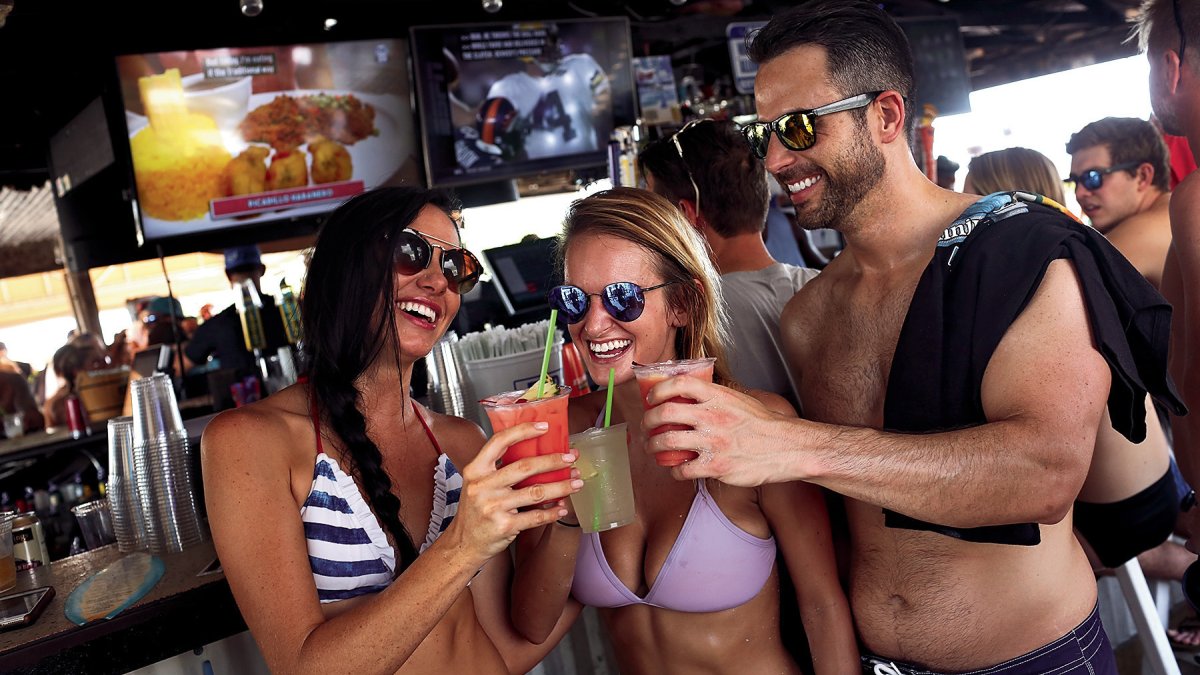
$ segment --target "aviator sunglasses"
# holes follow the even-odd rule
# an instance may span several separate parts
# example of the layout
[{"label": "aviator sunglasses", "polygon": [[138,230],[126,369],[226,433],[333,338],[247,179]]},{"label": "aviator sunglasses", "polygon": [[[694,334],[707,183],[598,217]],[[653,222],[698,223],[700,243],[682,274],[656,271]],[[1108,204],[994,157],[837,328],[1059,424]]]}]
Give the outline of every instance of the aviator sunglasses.
[{"label": "aviator sunglasses", "polygon": [[399,233],[393,251],[393,267],[395,272],[407,276],[414,275],[428,268],[432,261],[434,247],[441,252],[440,268],[448,283],[449,290],[463,296],[475,287],[482,270],[481,263],[471,252],[452,243],[424,233],[420,233],[406,228]]},{"label": "aviator sunglasses", "polygon": [[874,101],[884,91],[878,91],[860,94],[813,109],[788,112],[769,122],[755,122],[744,125],[741,129],[754,155],[765,160],[772,130],[776,134],[784,146],[793,151],[802,151],[811,148],[816,142],[815,119],[822,116],[865,107]]},{"label": "aviator sunglasses", "polygon": [[1071,174],[1062,181],[1068,184],[1077,184],[1090,191],[1095,191],[1102,187],[1104,180],[1104,176],[1117,171],[1123,171],[1133,169],[1140,166],[1141,162],[1128,162],[1105,168],[1094,168],[1086,170],[1079,175]]},{"label": "aviator sunglasses", "polygon": [[633,282],[617,282],[607,285],[598,293],[587,293],[580,288],[572,285],[562,285],[554,287],[549,291],[548,298],[550,306],[558,311],[566,323],[575,324],[584,319],[588,311],[592,296],[598,296],[605,310],[615,319],[622,322],[631,322],[640,317],[645,309],[645,293],[680,282],[672,281],[645,288]]}]

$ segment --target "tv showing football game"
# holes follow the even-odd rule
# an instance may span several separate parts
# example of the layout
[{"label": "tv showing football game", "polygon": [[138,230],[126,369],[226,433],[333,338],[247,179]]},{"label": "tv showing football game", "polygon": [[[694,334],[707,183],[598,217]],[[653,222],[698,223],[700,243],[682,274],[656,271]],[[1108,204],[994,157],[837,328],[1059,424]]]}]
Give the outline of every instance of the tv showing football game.
[{"label": "tv showing football game", "polygon": [[421,181],[410,95],[406,39],[383,39],[342,42],[150,53],[117,57],[142,236],[148,241],[231,228],[241,228],[328,211],[355,194],[380,185]]},{"label": "tv showing football game", "polygon": [[631,53],[628,21],[622,17],[578,20],[414,27],[411,31],[427,181],[432,185],[458,185],[506,179],[548,171],[603,165],[607,160],[607,147],[613,128],[635,122],[636,110],[630,63]]}]

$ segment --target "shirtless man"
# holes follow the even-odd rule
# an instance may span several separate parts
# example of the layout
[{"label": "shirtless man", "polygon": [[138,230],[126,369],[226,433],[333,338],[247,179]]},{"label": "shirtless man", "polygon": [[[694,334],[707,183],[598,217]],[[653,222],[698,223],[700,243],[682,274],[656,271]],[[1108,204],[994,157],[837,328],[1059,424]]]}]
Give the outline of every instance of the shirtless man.
[{"label": "shirtless man", "polygon": [[[1142,119],[1109,117],[1088,124],[1069,138],[1065,148],[1071,156],[1071,178],[1077,199],[1090,222],[1157,288],[1161,288],[1164,262],[1171,243],[1169,175],[1169,152],[1160,133],[1151,122]],[[1169,469],[1169,444],[1158,420],[1148,418],[1148,440],[1135,446],[1115,433],[1107,433],[1102,422],[1093,468],[1106,459],[1117,461],[1092,472],[1078,500],[1094,506],[1077,506],[1074,523],[1092,544],[1109,546],[1122,553],[1104,563],[1110,567],[1132,549],[1119,550],[1139,538],[1137,533],[1161,532],[1160,528],[1173,521],[1180,495],[1173,479],[1157,478]],[[1153,579],[1179,579],[1195,557],[1174,541],[1165,541],[1154,548],[1138,554],[1138,561],[1146,576]],[[1200,631],[1172,632],[1170,637],[1186,646],[1200,646]],[[1150,491],[1132,495],[1127,488],[1145,485],[1153,481],[1155,500]],[[1150,511],[1157,509],[1159,527],[1146,527]]]},{"label": "shirtless man", "polygon": [[[1139,23],[1139,41],[1150,62],[1150,88],[1152,107],[1166,134],[1187,135],[1191,148],[1200,147],[1200,55],[1200,8],[1193,2],[1162,0],[1146,0]],[[1170,371],[1190,406],[1200,405],[1200,351],[1195,344],[1200,328],[1200,300],[1196,291],[1200,285],[1200,177],[1194,171],[1175,188],[1170,205],[1172,242],[1164,267],[1162,290],[1175,309],[1170,351]],[[1172,418],[1172,430],[1176,457],[1185,478],[1192,485],[1200,484],[1200,415]],[[1188,546],[1194,551],[1200,550],[1200,509],[1192,508],[1183,519],[1191,534]]]},{"label": "shirtless man", "polygon": [[[995,330],[989,353],[980,341],[938,341],[966,325],[983,327],[999,309],[990,303],[950,320],[925,312],[941,293],[952,296],[958,281],[998,299],[996,284],[970,276],[983,264],[1013,267],[1005,237],[1063,229],[1080,238],[1100,236],[1043,206],[1007,201],[983,206],[991,222],[958,218],[977,198],[939,189],[916,167],[908,147],[911,125],[905,100],[912,94],[912,58],[902,31],[873,2],[814,0],[773,19],[756,37],[749,53],[760,66],[754,91],[761,124],[747,127],[746,134],[771,173],[788,188],[800,223],[808,228],[833,227],[845,236],[847,249],[790,301],[782,320],[785,341],[808,420],[787,420],[758,412],[736,392],[686,378],[669,379],[649,392],[652,405],[682,395],[697,404],[666,403],[645,413],[643,429],[670,422],[694,428],[655,436],[646,449],[695,448],[702,456],[673,470],[676,479],[715,477],[738,486],[790,480],[814,482],[847,496],[851,530],[851,603],[864,652],[864,672],[971,671],[1004,667],[1003,673],[1116,673],[1112,652],[1097,618],[1095,580],[1071,529],[1070,507],[1085,477],[1112,374],[1094,343],[1083,295],[1088,281],[1063,254],[1046,255],[1026,293]],[[1135,427],[1144,392],[1134,391],[1120,417]],[[896,408],[938,419],[923,428],[897,416]],[[1153,294],[1136,272],[1126,265],[1120,279]],[[924,367],[926,359],[950,360],[936,372]],[[970,382],[953,365],[955,359],[972,372]],[[807,110],[808,121],[786,115]]]},{"label": "shirtless man", "polygon": [[1171,240],[1169,213],[1169,161],[1167,149],[1159,133],[1150,122],[1135,118],[1116,118],[1110,117],[1089,124],[1069,138],[1066,149],[1071,156],[1071,175],[1077,200],[1093,226],[1105,235],[1156,288],[1161,288],[1163,265]]}]

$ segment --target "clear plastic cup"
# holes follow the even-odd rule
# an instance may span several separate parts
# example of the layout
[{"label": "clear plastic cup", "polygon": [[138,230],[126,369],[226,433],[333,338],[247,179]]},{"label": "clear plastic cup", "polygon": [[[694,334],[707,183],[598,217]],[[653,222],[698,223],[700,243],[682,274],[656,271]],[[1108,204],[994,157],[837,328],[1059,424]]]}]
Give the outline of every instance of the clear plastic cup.
[{"label": "clear plastic cup", "polygon": [[[638,384],[644,409],[648,411],[653,408],[647,401],[648,392],[658,383],[675,376],[687,376],[711,382],[714,370],[715,358],[711,358],[671,361],[645,365],[634,365],[632,369]],[[665,467],[673,467],[697,457],[698,452],[687,450],[666,450],[655,454],[656,464]],[[657,427],[649,432],[647,436],[654,436],[668,431],[692,429],[688,426],[667,424]],[[676,397],[667,402],[694,403],[691,399]]]},{"label": "clear plastic cup", "polygon": [[101,499],[78,505],[71,509],[80,526],[83,537],[88,550],[92,550],[116,542],[107,499]]},{"label": "clear plastic cup", "polygon": [[579,457],[575,465],[585,486],[570,498],[583,532],[598,532],[616,528],[633,522],[636,517],[627,442],[627,425],[623,423],[605,428],[595,428],[570,436],[569,445],[578,451]]},{"label": "clear plastic cup", "polygon": [[133,414],[133,440],[135,444],[151,442],[165,438],[172,438],[187,434],[178,408],[172,382],[169,376],[164,373],[157,373],[151,377],[134,380],[130,385]]}]

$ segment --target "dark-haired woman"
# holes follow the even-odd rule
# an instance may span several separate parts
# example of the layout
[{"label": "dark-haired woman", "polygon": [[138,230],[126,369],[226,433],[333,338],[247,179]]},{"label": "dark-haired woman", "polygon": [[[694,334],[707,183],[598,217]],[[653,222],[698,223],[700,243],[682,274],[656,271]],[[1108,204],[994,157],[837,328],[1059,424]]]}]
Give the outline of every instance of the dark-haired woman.
[{"label": "dark-haired woman", "polygon": [[[573,458],[556,455],[525,459],[498,470],[495,463],[509,444],[545,433],[529,423],[501,433],[485,444],[481,430],[469,421],[432,413],[416,404],[408,395],[412,363],[426,355],[444,332],[479,273],[479,262],[461,246],[450,203],[437,193],[409,188],[385,188],[352,199],[331,215],[318,240],[309,269],[302,306],[309,379],[253,405],[222,414],[207,427],[202,445],[206,501],[216,547],[239,609],[274,673],[527,672],[549,649],[520,639],[508,622],[509,557],[503,553],[519,531],[548,523],[567,513],[564,508],[517,510],[568,495],[580,482],[567,481],[515,491],[511,486],[527,476],[564,467]],[[555,633],[561,636],[574,616],[566,616]]]}]

